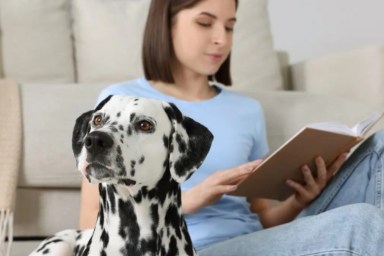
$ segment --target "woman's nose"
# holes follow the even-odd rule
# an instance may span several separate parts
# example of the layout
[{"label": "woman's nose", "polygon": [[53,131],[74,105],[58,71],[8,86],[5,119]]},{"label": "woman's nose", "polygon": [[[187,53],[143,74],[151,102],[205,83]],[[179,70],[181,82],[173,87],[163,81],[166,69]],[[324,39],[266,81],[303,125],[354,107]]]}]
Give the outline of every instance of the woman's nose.
[{"label": "woman's nose", "polygon": [[216,45],[225,46],[228,42],[228,38],[227,32],[225,28],[216,28],[214,31],[212,39],[214,44]]}]

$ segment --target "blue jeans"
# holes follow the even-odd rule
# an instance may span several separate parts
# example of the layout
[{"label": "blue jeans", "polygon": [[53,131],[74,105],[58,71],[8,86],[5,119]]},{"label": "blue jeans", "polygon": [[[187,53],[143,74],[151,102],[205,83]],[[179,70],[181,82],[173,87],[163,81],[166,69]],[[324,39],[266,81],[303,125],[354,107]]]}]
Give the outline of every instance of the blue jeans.
[{"label": "blue jeans", "polygon": [[198,252],[202,256],[221,256],[232,255],[242,256],[249,255],[256,256],[277,255],[281,256],[288,255],[310,255],[323,256],[335,255],[339,256],[350,255],[366,255],[371,256],[384,255],[384,213],[383,209],[384,191],[383,186],[384,158],[383,154],[384,148],[384,130],[376,133],[359,146],[344,164],[337,174],[326,188],[316,200],[300,213],[296,220],[286,224],[241,236],[209,246],[209,247]]}]

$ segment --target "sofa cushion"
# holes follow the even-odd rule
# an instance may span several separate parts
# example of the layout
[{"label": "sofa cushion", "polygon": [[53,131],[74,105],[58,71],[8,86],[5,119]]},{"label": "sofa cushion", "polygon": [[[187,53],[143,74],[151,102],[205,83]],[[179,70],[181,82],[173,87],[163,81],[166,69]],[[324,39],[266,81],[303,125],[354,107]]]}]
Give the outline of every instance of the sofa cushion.
[{"label": "sofa cushion", "polygon": [[93,109],[98,95],[106,84],[26,84],[21,85],[22,108],[23,122],[23,155],[22,168],[19,177],[19,187],[80,187],[81,175],[76,169],[75,160],[73,155],[71,146],[73,126],[77,117],[88,110]]},{"label": "sofa cushion", "polygon": [[[74,35],[78,70],[78,77],[80,82],[112,82],[130,79],[142,75],[141,58],[141,52],[142,36],[148,7],[151,0],[112,0],[108,1],[98,0],[73,0]],[[283,89],[282,80],[276,53],[273,48],[269,19],[266,0],[241,0],[238,11],[238,23],[235,30],[234,41],[234,49],[232,64],[234,83],[238,88],[278,90]]]},{"label": "sofa cushion", "polygon": [[65,229],[77,229],[80,210],[80,189],[60,189],[56,188],[52,189],[26,188],[19,188],[17,191],[14,225],[14,233],[15,237],[43,237],[48,236]]},{"label": "sofa cushion", "polygon": [[0,0],[0,21],[2,34],[4,75],[18,80],[24,82],[73,82],[75,78],[73,55],[71,37],[69,15],[69,1],[65,0],[46,1],[44,0]]},{"label": "sofa cushion", "polygon": [[141,63],[141,52],[142,36],[146,19],[146,15],[150,0],[131,1],[129,0],[112,0],[108,1],[98,0],[74,0],[72,8],[74,23],[73,29],[76,51],[76,56],[79,82],[103,82],[112,83],[118,81],[132,79],[143,74]]}]

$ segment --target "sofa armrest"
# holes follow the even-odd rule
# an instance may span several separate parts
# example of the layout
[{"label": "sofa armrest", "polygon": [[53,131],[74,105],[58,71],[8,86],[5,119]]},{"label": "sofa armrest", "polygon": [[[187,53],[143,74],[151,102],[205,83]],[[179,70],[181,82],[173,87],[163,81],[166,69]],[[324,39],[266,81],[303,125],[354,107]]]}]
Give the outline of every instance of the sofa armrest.
[{"label": "sofa armrest", "polygon": [[369,100],[371,104],[382,107],[384,106],[384,99],[380,96],[384,95],[384,46],[368,46],[366,47],[357,49],[346,52],[325,56],[317,58],[291,65],[290,74],[294,90],[305,91],[316,94],[337,95],[343,97],[365,101]]}]

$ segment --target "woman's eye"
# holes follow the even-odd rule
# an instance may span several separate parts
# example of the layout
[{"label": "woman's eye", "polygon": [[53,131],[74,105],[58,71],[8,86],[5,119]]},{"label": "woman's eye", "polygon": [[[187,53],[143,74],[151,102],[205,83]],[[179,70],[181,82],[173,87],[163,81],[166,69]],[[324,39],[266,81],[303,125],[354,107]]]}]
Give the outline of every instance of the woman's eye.
[{"label": "woman's eye", "polygon": [[93,120],[93,124],[96,126],[98,126],[102,125],[103,121],[102,116],[100,115],[96,115],[98,116],[95,116]]},{"label": "woman's eye", "polygon": [[151,132],[153,129],[153,124],[151,122],[147,121],[143,120],[145,121],[140,121],[137,125],[137,129],[144,132]]},{"label": "woman's eye", "polygon": [[234,28],[232,27],[226,27],[226,31],[232,32],[233,30],[234,32]]},{"label": "woman's eye", "polygon": [[197,22],[197,24],[203,27],[210,27],[211,25],[211,23],[207,22],[203,22],[199,21],[201,22]]}]

